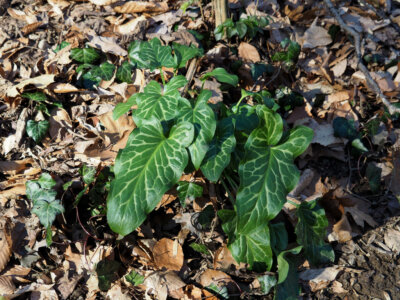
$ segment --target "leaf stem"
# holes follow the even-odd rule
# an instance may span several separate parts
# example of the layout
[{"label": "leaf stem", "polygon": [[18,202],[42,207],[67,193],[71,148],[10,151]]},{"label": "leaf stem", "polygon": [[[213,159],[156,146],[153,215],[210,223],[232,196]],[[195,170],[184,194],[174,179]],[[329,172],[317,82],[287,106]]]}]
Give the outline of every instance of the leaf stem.
[{"label": "leaf stem", "polygon": [[162,68],[160,67],[159,69],[161,78],[163,83],[163,87],[164,86],[166,85],[164,76]]}]

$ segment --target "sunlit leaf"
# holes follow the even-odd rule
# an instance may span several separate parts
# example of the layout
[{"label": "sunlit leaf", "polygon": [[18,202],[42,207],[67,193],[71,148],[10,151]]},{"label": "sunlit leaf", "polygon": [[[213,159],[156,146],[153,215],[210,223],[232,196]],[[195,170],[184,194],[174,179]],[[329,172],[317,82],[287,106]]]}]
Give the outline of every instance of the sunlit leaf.
[{"label": "sunlit leaf", "polygon": [[37,143],[39,143],[45,136],[49,127],[49,122],[46,120],[40,121],[28,120],[26,127],[26,131],[29,137],[30,137]]}]

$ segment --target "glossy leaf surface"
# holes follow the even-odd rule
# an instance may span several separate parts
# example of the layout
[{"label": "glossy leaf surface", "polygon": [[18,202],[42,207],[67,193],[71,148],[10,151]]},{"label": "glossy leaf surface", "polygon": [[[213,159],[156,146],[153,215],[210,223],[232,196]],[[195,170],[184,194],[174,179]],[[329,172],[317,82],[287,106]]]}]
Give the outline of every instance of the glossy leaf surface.
[{"label": "glossy leaf surface", "polygon": [[164,136],[161,124],[158,120],[153,120],[143,123],[141,127],[132,132],[125,148],[118,154],[114,168],[115,178],[112,182],[107,204],[107,219],[112,230],[122,235],[126,235],[135,230],[144,221],[146,217],[156,206],[161,199],[163,194],[177,182],[188,162],[188,154],[186,148],[193,141],[194,131],[193,124],[186,122],[180,123],[172,128],[168,137]]}]

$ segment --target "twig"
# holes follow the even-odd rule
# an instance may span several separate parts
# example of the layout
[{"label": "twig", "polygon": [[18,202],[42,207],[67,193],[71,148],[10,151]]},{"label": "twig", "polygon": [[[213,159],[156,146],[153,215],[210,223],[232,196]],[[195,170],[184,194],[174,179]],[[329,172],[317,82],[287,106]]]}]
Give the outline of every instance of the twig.
[{"label": "twig", "polygon": [[358,33],[352,28],[346,24],[330,0],[324,0],[324,2],[333,16],[334,16],[337,21],[342,29],[346,31],[348,34],[352,36],[354,40],[354,44],[356,52],[358,68],[362,71],[366,78],[367,84],[373,91],[387,108],[390,114],[392,114],[396,112],[400,112],[400,108],[395,107],[385,96],[376,82],[371,76],[369,71],[362,61],[361,48],[361,41],[360,34]]}]

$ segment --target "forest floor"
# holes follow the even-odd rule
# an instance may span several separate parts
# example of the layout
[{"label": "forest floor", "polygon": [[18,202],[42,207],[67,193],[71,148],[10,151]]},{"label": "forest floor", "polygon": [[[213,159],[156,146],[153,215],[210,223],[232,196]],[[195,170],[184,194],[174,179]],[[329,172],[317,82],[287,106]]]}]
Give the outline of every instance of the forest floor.
[{"label": "forest floor", "polygon": [[[276,100],[287,126],[305,125],[314,129],[314,137],[308,149],[295,162],[301,173],[299,184],[289,195],[294,202],[316,199],[324,209],[329,223],[325,239],[335,251],[335,261],[316,268],[301,253],[297,258],[301,296],[306,299],[399,299],[400,288],[400,114],[387,109],[376,89],[371,89],[366,74],[359,69],[358,54],[381,92],[397,109],[400,89],[400,3],[396,1],[338,1],[334,4],[341,17],[361,38],[361,53],[355,48],[354,42],[323,1],[229,1],[230,12],[235,21],[247,16],[260,16],[268,19],[268,26],[256,29],[253,37],[233,35],[228,41],[214,39],[213,7],[209,1],[192,1],[184,13],[180,8],[184,1],[152,2],[132,1],[131,6],[112,0],[69,1],[61,0],[1,0],[0,15],[0,225],[0,294],[10,299],[241,299],[272,299],[275,291],[259,284],[263,275],[276,276],[274,272],[257,273],[236,262],[227,248],[228,241],[214,211],[229,204],[228,193],[203,177],[200,170],[184,176],[203,187],[203,195],[181,207],[176,190],[170,190],[139,229],[121,239],[108,227],[105,214],[108,186],[117,153],[126,144],[129,134],[136,126],[128,113],[115,120],[111,117],[116,104],[124,102],[133,94],[141,91],[150,78],[161,81],[160,74],[152,75],[143,70],[133,68],[130,79],[124,82],[114,74],[110,80],[102,80],[93,88],[85,86],[76,70],[78,65],[70,56],[71,49],[88,45],[101,51],[110,63],[118,67],[128,58],[128,46],[132,41],[159,38],[163,44],[179,43],[204,48],[204,56],[197,59],[189,89],[201,86],[200,76],[220,66],[239,76],[239,86],[228,89],[213,79],[206,81],[205,88],[212,90],[211,104],[228,104],[239,100],[241,89],[255,91],[268,90]],[[50,174],[64,209],[51,226],[52,244],[46,245],[46,232],[27,197],[26,183],[46,173]],[[293,205],[287,203],[277,218],[288,228],[290,244],[295,242]],[[289,52],[286,45],[290,39],[301,47],[300,54],[292,59],[273,59],[275,52]],[[38,123],[48,121],[44,134],[35,133],[27,124],[31,119]],[[84,180],[85,168],[91,168],[97,177],[88,184]]]}]

